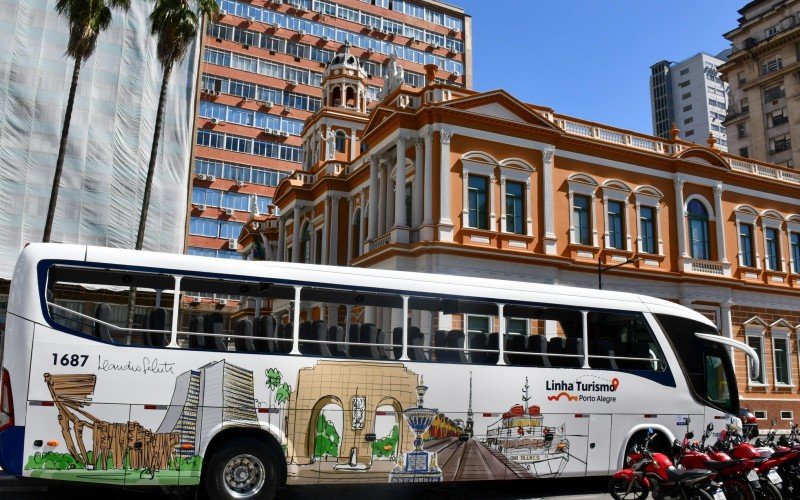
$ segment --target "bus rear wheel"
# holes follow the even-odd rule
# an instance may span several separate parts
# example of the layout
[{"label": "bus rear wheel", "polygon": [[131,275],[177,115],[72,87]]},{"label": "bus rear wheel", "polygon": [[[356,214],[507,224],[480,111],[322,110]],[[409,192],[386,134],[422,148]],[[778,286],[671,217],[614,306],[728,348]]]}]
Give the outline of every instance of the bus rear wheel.
[{"label": "bus rear wheel", "polygon": [[277,472],[278,468],[274,456],[266,446],[259,446],[260,441],[237,438],[221,445],[209,459],[208,465],[204,472],[203,484],[209,498],[216,500],[272,500],[276,494],[278,483]]}]

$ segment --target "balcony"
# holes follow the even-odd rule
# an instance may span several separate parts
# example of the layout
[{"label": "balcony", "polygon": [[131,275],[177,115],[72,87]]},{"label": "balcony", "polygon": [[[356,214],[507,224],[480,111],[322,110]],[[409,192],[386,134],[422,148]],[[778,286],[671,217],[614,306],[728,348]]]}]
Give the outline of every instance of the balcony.
[{"label": "balcony", "polygon": [[687,258],[679,258],[680,266],[684,273],[689,273],[707,275],[712,276],[731,277],[731,267],[730,263],[725,263],[718,261],[714,261],[701,259]]}]

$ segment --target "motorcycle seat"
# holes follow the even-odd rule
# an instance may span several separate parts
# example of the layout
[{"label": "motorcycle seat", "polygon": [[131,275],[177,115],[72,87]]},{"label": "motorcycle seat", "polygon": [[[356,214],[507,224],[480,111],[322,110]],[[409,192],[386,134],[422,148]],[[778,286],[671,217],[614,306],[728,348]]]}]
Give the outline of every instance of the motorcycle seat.
[{"label": "motorcycle seat", "polygon": [[713,471],[720,471],[740,464],[742,460],[717,461],[719,460],[706,460],[703,464],[704,468]]},{"label": "motorcycle seat", "polygon": [[702,469],[684,470],[673,467],[669,467],[667,470],[667,476],[669,480],[678,482],[695,480],[703,478],[713,474],[711,470]]}]

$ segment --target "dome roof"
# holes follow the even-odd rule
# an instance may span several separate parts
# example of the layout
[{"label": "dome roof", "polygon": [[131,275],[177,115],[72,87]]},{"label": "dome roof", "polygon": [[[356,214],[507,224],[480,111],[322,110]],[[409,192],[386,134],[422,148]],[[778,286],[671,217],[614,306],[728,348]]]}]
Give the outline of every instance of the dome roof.
[{"label": "dome roof", "polygon": [[325,70],[325,75],[329,77],[343,74],[335,72],[335,70],[348,69],[357,71],[357,76],[361,78],[366,78],[366,72],[362,66],[359,58],[350,53],[350,47],[349,43],[345,43],[343,51],[336,54],[329,62]]}]

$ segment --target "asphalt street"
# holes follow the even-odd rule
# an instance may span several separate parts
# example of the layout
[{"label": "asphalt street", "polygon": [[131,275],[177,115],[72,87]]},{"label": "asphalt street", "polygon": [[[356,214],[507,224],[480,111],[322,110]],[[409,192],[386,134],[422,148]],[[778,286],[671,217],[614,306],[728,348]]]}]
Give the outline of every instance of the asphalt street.
[{"label": "asphalt street", "polygon": [[[398,500],[402,499],[429,500],[449,499],[454,500],[530,500],[542,498],[557,498],[561,500],[578,500],[611,499],[605,492],[606,479],[565,479],[563,480],[487,482],[460,483],[429,486],[366,485],[362,486],[307,486],[287,488],[280,491],[276,500],[290,500],[365,499]],[[112,498],[116,500],[171,500],[176,499],[193,500],[197,497],[193,489],[176,492],[163,492],[159,489],[125,490],[33,480],[17,479],[0,471],[0,499],[7,500],[49,499],[58,500],[74,499],[89,500],[100,498]]]}]

